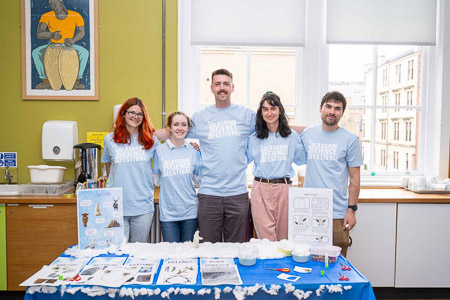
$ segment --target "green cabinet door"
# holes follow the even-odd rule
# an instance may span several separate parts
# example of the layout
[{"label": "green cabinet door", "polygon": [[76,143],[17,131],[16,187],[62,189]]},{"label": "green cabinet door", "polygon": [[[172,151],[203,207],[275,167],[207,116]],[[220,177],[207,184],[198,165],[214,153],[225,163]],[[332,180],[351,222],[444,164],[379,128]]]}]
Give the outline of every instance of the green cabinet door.
[{"label": "green cabinet door", "polygon": [[0,291],[5,290],[7,290],[7,275],[6,254],[6,231],[5,204],[0,204]]}]

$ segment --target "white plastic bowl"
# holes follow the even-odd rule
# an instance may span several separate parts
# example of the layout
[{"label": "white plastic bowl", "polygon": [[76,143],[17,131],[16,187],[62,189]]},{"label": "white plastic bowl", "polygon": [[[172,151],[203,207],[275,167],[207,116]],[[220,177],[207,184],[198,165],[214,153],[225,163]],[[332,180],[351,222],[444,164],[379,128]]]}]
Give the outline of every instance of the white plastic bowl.
[{"label": "white plastic bowl", "polygon": [[292,256],[293,260],[296,262],[300,263],[304,263],[309,262],[310,258],[310,254],[308,255],[296,255],[293,251]]},{"label": "white plastic bowl", "polygon": [[40,184],[38,183],[47,184],[55,184],[63,182],[64,174],[67,167],[57,166],[39,165],[37,166],[28,166],[30,173],[30,179],[31,183]]},{"label": "white plastic bowl", "polygon": [[254,258],[243,258],[239,257],[239,263],[244,266],[252,266],[256,264],[256,257]]}]

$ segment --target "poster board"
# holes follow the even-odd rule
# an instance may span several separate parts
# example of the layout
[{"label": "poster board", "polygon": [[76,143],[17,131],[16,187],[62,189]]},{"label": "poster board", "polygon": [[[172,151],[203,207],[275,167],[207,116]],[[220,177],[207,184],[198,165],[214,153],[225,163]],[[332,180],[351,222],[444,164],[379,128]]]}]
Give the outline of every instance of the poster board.
[{"label": "poster board", "polygon": [[319,246],[332,245],[333,239],[333,189],[299,188],[293,187],[289,189],[289,213],[288,236],[289,240],[299,243],[308,244],[312,246]]},{"label": "poster board", "polygon": [[100,189],[86,189],[77,191],[77,209],[78,231],[78,242],[80,249],[102,249],[114,245],[118,247],[122,244],[124,237],[123,205],[122,194],[122,188],[102,188]]}]

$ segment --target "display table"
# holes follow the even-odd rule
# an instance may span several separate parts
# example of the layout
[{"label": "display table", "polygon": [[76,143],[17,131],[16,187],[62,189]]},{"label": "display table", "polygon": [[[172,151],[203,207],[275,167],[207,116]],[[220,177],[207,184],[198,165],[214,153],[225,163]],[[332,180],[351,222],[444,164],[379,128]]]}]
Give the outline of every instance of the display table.
[{"label": "display table", "polygon": [[[301,296],[310,291],[308,299],[375,299],[370,282],[361,274],[344,258],[340,256],[335,264],[330,264],[327,270],[322,262],[295,263],[291,257],[277,259],[258,259],[256,265],[249,267],[243,266],[235,259],[243,284],[242,286],[221,285],[217,286],[202,286],[200,268],[197,277],[196,285],[125,285],[119,288],[115,288],[92,286],[72,286],[46,287],[36,286],[28,288],[24,300],[71,299],[91,299],[92,295],[96,299],[112,299],[118,297],[118,299],[146,299],[150,296],[155,299],[179,299],[187,297],[197,299],[219,299],[215,296],[219,294],[221,299],[239,299],[255,297],[257,299],[273,299],[274,296],[287,299],[307,299]],[[288,274],[302,277],[294,283],[276,278],[281,273],[273,270],[265,270],[269,268],[290,268],[291,270]],[[312,272],[308,274],[303,274],[293,271],[295,266],[312,268]],[[152,283],[156,283],[163,262],[162,260]],[[340,274],[345,275],[350,281],[339,281]],[[350,267],[352,270],[342,271],[341,263]],[[325,275],[321,276],[321,271],[325,271]]]}]

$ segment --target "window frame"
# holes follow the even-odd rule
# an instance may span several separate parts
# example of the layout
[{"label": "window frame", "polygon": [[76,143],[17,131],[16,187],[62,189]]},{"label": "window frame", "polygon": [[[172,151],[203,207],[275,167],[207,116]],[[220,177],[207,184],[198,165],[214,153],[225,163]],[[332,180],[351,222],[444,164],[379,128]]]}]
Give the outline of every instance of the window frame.
[{"label": "window frame", "polygon": [[[438,42],[436,47],[423,47],[421,64],[419,64],[421,88],[416,98],[421,100],[420,105],[387,106],[386,109],[420,109],[419,118],[421,125],[418,133],[419,139],[415,141],[418,145],[420,153],[417,163],[418,174],[448,176],[449,162],[449,152],[450,118],[445,118],[446,114],[442,109],[446,95],[450,94],[450,86],[442,84],[450,79],[450,68],[444,68],[450,63],[443,58],[450,57],[450,31],[444,32],[443,28],[450,26],[450,6],[446,6],[440,1],[440,14],[438,22]],[[311,1],[307,0],[306,13],[307,17],[306,32],[307,39],[305,47],[296,49],[297,57],[296,99],[297,111],[295,124],[310,126],[320,123],[319,107],[321,98],[328,90],[328,47],[325,43],[326,0]],[[189,45],[190,27],[190,0],[178,0],[178,93],[178,108],[189,114],[195,113],[199,108],[200,85],[196,86],[195,82],[200,82],[199,47]],[[371,171],[362,171],[362,182],[372,185],[399,185],[401,177],[398,172],[386,172],[372,176]],[[377,109],[376,105],[365,105],[363,106],[347,106],[351,108]],[[375,149],[373,145],[370,153],[373,166],[375,159]],[[375,126],[371,126],[371,136],[375,136]],[[378,52],[374,49],[374,60]],[[385,74],[388,81],[391,74]],[[445,36],[447,44],[442,44]],[[434,99],[430,103],[427,99]],[[425,165],[425,156],[428,160]],[[377,121],[372,118],[372,123]]]}]

